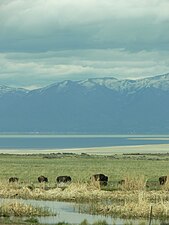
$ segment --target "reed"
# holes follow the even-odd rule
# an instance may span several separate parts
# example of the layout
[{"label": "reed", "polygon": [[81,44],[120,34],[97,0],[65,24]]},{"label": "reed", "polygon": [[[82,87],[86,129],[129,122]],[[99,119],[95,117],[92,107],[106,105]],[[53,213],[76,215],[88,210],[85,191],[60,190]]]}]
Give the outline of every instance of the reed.
[{"label": "reed", "polygon": [[[169,198],[167,190],[151,191],[144,190],[144,186],[139,185],[133,191],[128,188],[119,190],[111,191],[100,190],[99,188],[89,183],[83,183],[79,182],[70,184],[64,189],[55,187],[47,190],[40,188],[30,189],[26,186],[18,185],[17,189],[15,185],[10,187],[6,184],[2,182],[2,186],[0,187],[0,196],[3,197],[13,198],[15,194],[16,198],[39,199],[49,200],[72,201],[82,203],[87,203],[87,208],[83,204],[81,209],[79,206],[79,212],[87,212],[93,214],[115,215],[119,217],[126,218],[148,218],[150,211],[150,206],[153,206],[153,218],[169,218]],[[16,202],[16,205],[12,205],[11,209],[12,208],[20,209],[18,215],[27,215],[21,212],[23,208],[23,212],[28,211],[28,215],[30,213],[29,208],[23,207]],[[143,177],[139,183],[144,183]],[[134,180],[132,184],[132,188],[136,186],[133,186]],[[3,191],[1,188],[3,186]]]},{"label": "reed", "polygon": [[129,191],[130,190],[145,190],[146,186],[146,181],[144,176],[135,176],[127,175],[126,177],[125,175],[122,185],[119,185],[119,188],[123,190]]},{"label": "reed", "polygon": [[[107,214],[111,215],[115,215],[122,218],[149,218],[150,211],[150,207],[152,204],[148,202],[137,203],[133,202],[127,202],[123,205],[98,205],[98,207],[94,209],[98,211],[97,212],[107,215]],[[168,203],[164,204],[159,203],[157,204],[153,204],[153,212],[152,214],[153,218],[169,218],[169,205]]]},{"label": "reed", "polygon": [[0,216],[15,216],[19,217],[28,216],[48,216],[53,214],[48,210],[41,207],[34,207],[30,205],[29,205],[19,202],[16,201],[16,202],[9,203],[11,202],[1,204],[0,207]]}]

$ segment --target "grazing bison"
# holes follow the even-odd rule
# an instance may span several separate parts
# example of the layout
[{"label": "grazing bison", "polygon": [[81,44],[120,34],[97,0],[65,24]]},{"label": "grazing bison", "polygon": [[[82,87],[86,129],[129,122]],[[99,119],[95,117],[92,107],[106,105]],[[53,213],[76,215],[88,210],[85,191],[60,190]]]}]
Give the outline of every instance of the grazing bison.
[{"label": "grazing bison", "polygon": [[96,174],[92,176],[91,179],[93,181],[99,181],[100,185],[106,186],[108,182],[108,177],[106,175],[102,174]]},{"label": "grazing bison", "polygon": [[48,182],[48,178],[44,176],[39,176],[38,179],[39,183],[46,182]]},{"label": "grazing bison", "polygon": [[12,182],[18,182],[19,178],[15,177],[10,177],[9,180],[10,184]]},{"label": "grazing bison", "polygon": [[69,176],[58,176],[56,179],[57,183],[66,183],[71,182],[71,177]]},{"label": "grazing bison", "polygon": [[160,185],[164,185],[165,184],[167,180],[167,176],[161,176],[160,178],[159,176],[159,181]]}]

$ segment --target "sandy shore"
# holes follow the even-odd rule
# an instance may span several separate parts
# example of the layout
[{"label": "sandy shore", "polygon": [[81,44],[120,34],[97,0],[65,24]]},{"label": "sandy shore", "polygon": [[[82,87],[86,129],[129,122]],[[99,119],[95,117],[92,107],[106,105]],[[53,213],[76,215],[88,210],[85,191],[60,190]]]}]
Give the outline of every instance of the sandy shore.
[{"label": "sandy shore", "polygon": [[44,154],[51,153],[75,153],[79,154],[84,153],[90,154],[105,155],[117,154],[128,153],[165,153],[169,152],[169,144],[157,144],[155,145],[146,145],[126,146],[121,146],[101,147],[85,148],[57,149],[12,149],[0,149],[0,153],[17,154],[39,154],[46,153]]}]

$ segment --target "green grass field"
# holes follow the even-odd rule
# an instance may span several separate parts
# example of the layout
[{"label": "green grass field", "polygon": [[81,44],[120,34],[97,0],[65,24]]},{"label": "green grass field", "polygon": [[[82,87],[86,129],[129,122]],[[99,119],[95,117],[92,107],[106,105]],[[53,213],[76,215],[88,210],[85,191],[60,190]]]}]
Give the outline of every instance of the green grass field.
[{"label": "green grass field", "polygon": [[132,176],[138,176],[142,175],[148,180],[157,181],[160,176],[169,174],[169,161],[168,163],[169,155],[162,156],[164,155],[123,155],[101,156],[77,155],[72,154],[68,155],[64,154],[50,154],[45,156],[43,155],[8,155],[0,154],[0,178],[2,181],[7,180],[12,176],[17,176],[21,182],[28,182],[37,183],[37,177],[41,175],[47,176],[49,180],[49,183],[54,183],[57,176],[62,175],[71,175],[73,182],[85,182],[89,181],[91,174],[102,173],[106,174],[109,178],[110,183],[116,181],[120,180],[129,175]]}]

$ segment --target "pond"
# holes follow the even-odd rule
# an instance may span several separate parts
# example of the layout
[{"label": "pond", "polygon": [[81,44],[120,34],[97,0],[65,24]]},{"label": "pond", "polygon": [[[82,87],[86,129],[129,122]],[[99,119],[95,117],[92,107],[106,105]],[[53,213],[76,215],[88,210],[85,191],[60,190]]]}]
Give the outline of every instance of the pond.
[{"label": "pond", "polygon": [[[41,217],[36,217],[41,224],[55,224],[61,222],[63,222],[73,224],[78,224],[85,220],[86,220],[91,224],[98,221],[105,221],[110,225],[120,225],[129,224],[136,225],[145,224],[149,224],[149,221],[144,219],[142,220],[126,220],[118,218],[114,218],[110,216],[92,215],[84,213],[80,213],[78,209],[82,207],[83,206],[75,203],[64,202],[52,201],[36,200],[8,199],[0,199],[0,203],[11,203],[12,201],[16,202],[17,201],[37,207],[41,207],[49,209],[49,210],[57,215],[53,216]],[[160,224],[160,221],[154,221],[156,220],[152,221],[152,224]],[[161,225],[163,224],[162,222]]]}]

